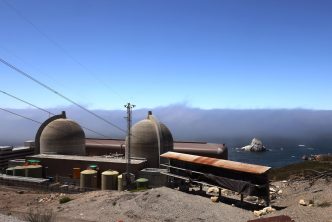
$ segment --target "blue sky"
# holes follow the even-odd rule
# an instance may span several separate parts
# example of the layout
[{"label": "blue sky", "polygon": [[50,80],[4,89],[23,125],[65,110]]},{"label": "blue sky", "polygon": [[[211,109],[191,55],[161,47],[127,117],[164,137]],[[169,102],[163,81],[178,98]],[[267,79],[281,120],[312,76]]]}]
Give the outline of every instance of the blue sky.
[{"label": "blue sky", "polygon": [[[137,108],[150,108],[180,103],[204,109],[219,108],[249,109],[264,108],[289,108],[332,109],[331,97],[332,93],[332,1],[281,0],[203,1],[188,0],[114,1],[92,1],[76,0],[41,1],[6,0],[11,6],[0,0],[0,57],[11,63],[76,101],[92,109],[123,109],[123,104],[129,101],[137,105]],[[0,64],[1,85],[0,89],[40,106],[45,107],[65,106],[69,103]],[[0,94],[0,107],[25,108],[26,105]]]}]

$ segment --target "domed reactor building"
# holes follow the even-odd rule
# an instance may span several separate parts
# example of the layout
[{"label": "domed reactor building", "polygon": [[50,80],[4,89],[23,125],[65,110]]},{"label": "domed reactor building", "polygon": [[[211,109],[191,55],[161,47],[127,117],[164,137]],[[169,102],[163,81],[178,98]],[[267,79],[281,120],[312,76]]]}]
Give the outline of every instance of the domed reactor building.
[{"label": "domed reactor building", "polygon": [[46,125],[46,126],[42,131],[40,138],[40,153],[45,154],[53,154],[74,155],[78,155],[85,156],[85,134],[83,130],[79,124],[72,120],[63,118],[61,118],[53,121]]},{"label": "domed reactor building", "polygon": [[[132,159],[140,159],[145,158],[147,161],[147,167],[158,168],[161,163],[163,163],[163,157],[161,160],[160,155],[169,151],[173,151],[183,153],[203,156],[224,159],[228,159],[228,150],[225,144],[219,144],[203,142],[181,141],[174,141],[172,134],[168,127],[163,123],[158,121],[158,119],[149,111],[146,119],[141,120],[134,125],[131,130],[130,155]],[[128,158],[128,152],[127,147],[128,140],[100,139],[86,138],[86,151],[87,155],[106,155],[110,153],[115,153],[124,155]]]},{"label": "domed reactor building", "polygon": [[[134,158],[137,157],[142,158],[146,158],[147,160],[148,167],[155,168],[159,168],[161,162],[160,155],[166,152],[173,150],[173,137],[170,131],[166,126],[166,125],[160,122],[153,116],[150,110],[146,119],[140,121],[133,126],[131,130],[131,140],[130,142],[131,152],[130,156]],[[128,149],[125,156],[128,157]],[[128,144],[128,141],[125,142]]]},{"label": "domed reactor building", "polygon": [[[110,154],[112,152],[102,152],[98,151],[99,147],[103,150],[120,146],[124,151],[124,140],[113,140],[115,141],[113,145],[105,144],[105,141],[114,141],[112,140],[107,140],[93,139],[99,146],[96,147],[97,152],[87,155],[86,148],[86,140],[84,131],[78,123],[72,120],[66,118],[65,112],[62,112],[62,114],[54,116],[48,119],[41,125],[36,134],[35,141],[35,155],[26,157],[27,160],[38,160],[42,166],[48,170],[45,170],[46,176],[53,176],[72,177],[75,169],[85,170],[91,166],[97,166],[100,171],[105,171],[111,169],[122,173],[126,171],[126,161],[124,155],[119,154],[115,156]],[[134,174],[147,166],[147,162],[146,159],[132,159],[130,168]]]},{"label": "domed reactor building", "polygon": [[[80,125],[76,122],[67,118],[64,111],[62,114],[54,116],[48,119],[41,125],[36,134],[35,141],[35,155],[26,157],[27,160],[37,160],[47,169],[46,176],[60,176],[67,177],[73,174],[74,168],[84,170],[93,165],[97,165],[101,172],[111,169],[123,173],[127,171],[127,160],[129,152],[128,139],[108,139],[86,138],[84,131]],[[160,168],[162,164],[166,163],[167,159],[159,157],[160,155],[169,151],[198,155],[223,159],[228,159],[227,147],[223,144],[214,144],[203,142],[193,142],[173,141],[172,133],[166,125],[158,121],[156,117],[149,111],[146,119],[139,121],[131,128],[130,147],[130,172],[137,175],[142,169],[149,168]]]}]

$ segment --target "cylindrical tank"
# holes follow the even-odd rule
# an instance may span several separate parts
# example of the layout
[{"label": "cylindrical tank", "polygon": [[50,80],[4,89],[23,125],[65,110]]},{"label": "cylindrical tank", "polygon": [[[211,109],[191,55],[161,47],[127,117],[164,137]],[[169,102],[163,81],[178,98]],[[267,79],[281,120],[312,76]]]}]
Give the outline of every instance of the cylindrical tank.
[{"label": "cylindrical tank", "polygon": [[25,176],[28,177],[38,178],[42,178],[43,170],[41,165],[27,165],[29,166],[25,166]]},{"label": "cylindrical tank", "polygon": [[9,167],[11,168],[7,168],[6,171],[6,175],[11,175],[12,176],[13,175],[14,167]]},{"label": "cylindrical tank", "polygon": [[101,176],[101,189],[104,190],[117,190],[118,188],[118,180],[119,172],[115,171],[107,170],[109,171],[104,171]]},{"label": "cylindrical tank", "polygon": [[93,170],[85,170],[80,173],[80,188],[97,188],[97,171]]},{"label": "cylindrical tank", "polygon": [[226,145],[224,144],[219,144],[201,143],[197,142],[193,143],[181,142],[176,142],[174,146],[174,152],[184,153],[189,154],[203,156],[221,159],[228,159],[228,149]]},{"label": "cylindrical tank", "polygon": [[80,179],[80,175],[81,169],[79,168],[73,168],[73,179]]},{"label": "cylindrical tank", "polygon": [[123,181],[122,174],[118,176],[118,191],[123,191]]},{"label": "cylindrical tank", "polygon": [[142,169],[139,173],[139,177],[141,178],[145,178],[149,180],[149,187],[157,187],[166,186],[167,184],[167,176],[164,174],[162,173],[167,173],[167,169],[153,168],[144,168],[146,169]]},{"label": "cylindrical tank", "polygon": [[16,176],[20,176],[24,177],[25,175],[25,167],[21,166],[18,166],[14,167],[13,171],[13,175]]},{"label": "cylindrical tank", "polygon": [[140,178],[136,180],[136,185],[138,190],[142,189],[146,189],[148,188],[148,184],[149,180],[145,178]]}]

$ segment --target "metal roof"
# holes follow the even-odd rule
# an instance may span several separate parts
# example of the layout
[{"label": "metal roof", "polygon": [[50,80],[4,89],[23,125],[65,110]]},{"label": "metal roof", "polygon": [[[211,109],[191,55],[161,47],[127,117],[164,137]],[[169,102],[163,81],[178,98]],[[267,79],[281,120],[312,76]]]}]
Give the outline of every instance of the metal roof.
[{"label": "metal roof", "polygon": [[173,152],[169,152],[162,154],[161,157],[176,160],[192,163],[210,166],[226,169],[231,170],[249,173],[256,174],[262,174],[267,172],[270,168],[270,167],[258,165],[244,163],[226,160],[214,158],[200,156]]}]

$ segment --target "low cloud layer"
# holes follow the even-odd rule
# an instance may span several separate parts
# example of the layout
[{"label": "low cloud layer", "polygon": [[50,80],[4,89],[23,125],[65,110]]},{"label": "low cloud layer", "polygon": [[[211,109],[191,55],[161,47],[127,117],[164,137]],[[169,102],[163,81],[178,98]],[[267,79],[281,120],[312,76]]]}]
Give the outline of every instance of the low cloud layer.
[{"label": "low cloud layer", "polygon": [[[286,143],[292,143],[296,144],[303,143],[310,145],[332,144],[332,111],[322,111],[295,109],[293,110],[238,110],[224,109],[204,110],[192,108],[181,105],[173,105],[152,109],[153,113],[158,119],[169,127],[173,135],[176,140],[206,141],[209,142],[226,143],[232,146],[239,146],[248,144],[253,137],[257,137],[270,144],[282,145]],[[24,140],[33,139],[39,125],[35,123],[2,111],[0,111],[0,145],[5,145],[9,144],[16,145],[22,144]],[[124,133],[97,119],[84,111],[74,107],[63,107],[49,110],[55,113],[59,113],[64,109],[67,113],[67,117],[76,121],[82,125],[109,136],[113,138],[124,138]],[[125,110],[94,110],[94,112],[124,129],[126,128]],[[17,109],[12,111],[41,122],[47,119],[48,115],[37,110],[31,109]],[[133,124],[143,119],[147,116],[148,109],[139,109],[133,111]],[[87,137],[99,137],[90,132],[86,131]]]}]

